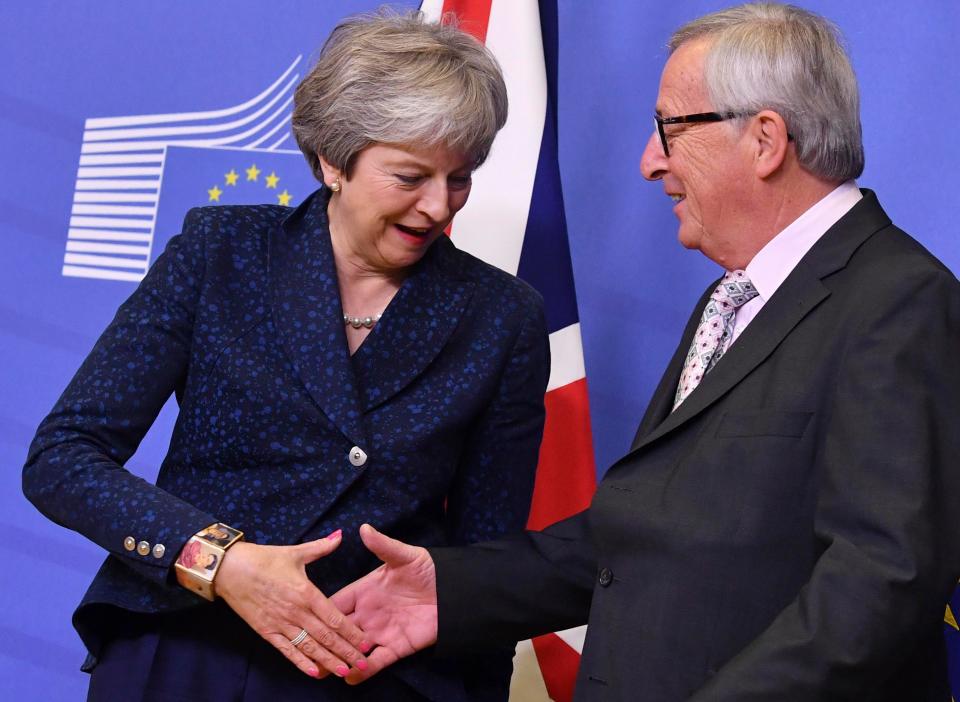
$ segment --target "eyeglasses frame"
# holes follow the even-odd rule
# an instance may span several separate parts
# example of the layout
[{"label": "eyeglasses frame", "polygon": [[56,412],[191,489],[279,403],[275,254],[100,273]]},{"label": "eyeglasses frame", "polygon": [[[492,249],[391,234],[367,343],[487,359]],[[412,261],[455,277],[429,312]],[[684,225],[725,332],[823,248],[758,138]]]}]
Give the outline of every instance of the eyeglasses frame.
[{"label": "eyeglasses frame", "polygon": [[726,121],[732,119],[751,116],[751,113],[737,112],[705,112],[664,118],[657,114],[653,115],[665,157],[669,157],[669,150],[664,125],[692,123],[710,123]]},{"label": "eyeglasses frame", "polygon": [[[653,115],[665,157],[669,157],[669,150],[665,132],[663,128],[664,125],[687,123],[712,123],[753,116],[757,113],[750,112],[716,112],[705,112],[664,118],[657,114]],[[788,141],[794,141],[794,135],[788,132],[787,135]]]}]

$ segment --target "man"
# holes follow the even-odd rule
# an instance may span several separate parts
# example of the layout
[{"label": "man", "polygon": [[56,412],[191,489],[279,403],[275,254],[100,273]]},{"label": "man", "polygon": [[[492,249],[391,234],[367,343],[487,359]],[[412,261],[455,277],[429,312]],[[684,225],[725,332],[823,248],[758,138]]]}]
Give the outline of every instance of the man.
[{"label": "man", "polygon": [[362,538],[386,565],[334,597],[378,643],[369,672],[436,641],[439,655],[469,655],[472,646],[520,638],[589,621],[576,692],[577,700],[949,700],[942,629],[943,606],[960,573],[960,521],[951,508],[959,489],[960,367],[960,286],[952,274],[886,217],[874,194],[856,186],[863,164],[856,79],[831,23],[804,10],[777,4],[749,4],[703,17],[676,32],[657,96],[657,124],[641,160],[644,177],[660,181],[675,204],[681,244],[700,251],[728,272],[703,295],[643,419],[630,452],[607,471],[590,509],[545,531],[465,549],[418,549],[363,527]]}]

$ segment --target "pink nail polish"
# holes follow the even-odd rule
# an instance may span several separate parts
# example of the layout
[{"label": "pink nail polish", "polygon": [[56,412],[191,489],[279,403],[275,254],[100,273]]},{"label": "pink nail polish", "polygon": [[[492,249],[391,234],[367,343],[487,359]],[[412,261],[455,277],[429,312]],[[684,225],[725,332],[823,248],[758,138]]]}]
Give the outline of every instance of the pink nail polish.
[{"label": "pink nail polish", "polygon": [[337,529],[337,530],[333,532],[326,537],[329,540],[335,540],[340,537],[342,533],[342,529]]},{"label": "pink nail polish", "polygon": [[364,659],[358,659],[354,664],[357,669],[361,671],[366,671],[368,667],[368,662]]},{"label": "pink nail polish", "polygon": [[349,669],[343,665],[339,665],[335,670],[335,672],[338,676],[343,677],[349,673]]},{"label": "pink nail polish", "polygon": [[371,650],[372,646],[368,641],[362,641],[359,646],[360,651],[365,654]]},{"label": "pink nail polish", "polygon": [[312,677],[316,678],[319,677],[319,670],[317,669],[310,669],[309,671],[308,669],[308,674]]}]

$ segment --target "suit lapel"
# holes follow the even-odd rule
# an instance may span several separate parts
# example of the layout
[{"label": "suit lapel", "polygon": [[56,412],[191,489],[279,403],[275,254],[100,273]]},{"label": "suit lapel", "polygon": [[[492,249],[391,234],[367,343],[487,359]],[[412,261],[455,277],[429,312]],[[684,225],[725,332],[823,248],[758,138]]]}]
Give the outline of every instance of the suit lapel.
[{"label": "suit lapel", "polygon": [[797,274],[796,269],[765,305],[737,341],[680,406],[666,417],[639,445],[649,443],[703,411],[728,392],[768,356],[801,320],[829,295],[829,291],[823,286],[819,279]]},{"label": "suit lapel", "polygon": [[[687,348],[695,330],[700,313],[712,288],[707,290],[685,331],[683,340],[660,383],[635,439],[630,452],[637,450],[677,428],[715,403],[769,356],[805,316],[811,313],[830,293],[823,280],[844,267],[856,249],[870,236],[891,223],[871,191],[863,190],[863,199],[826,232],[803,258],[763,307],[737,341],[675,412],[670,412],[667,404],[672,402],[671,384],[675,390]],[[654,424],[662,416],[662,422]]]},{"label": "suit lapel", "polygon": [[346,343],[338,285],[330,239],[326,209],[328,194],[321,189],[315,193],[282,222],[269,241],[268,261],[274,319],[282,345],[294,369],[310,396],[342,433],[357,445],[366,446],[359,397]]},{"label": "suit lapel", "polygon": [[679,379],[689,348],[710,294],[719,282],[720,278],[709,286],[698,301],[681,337],[681,340],[662,377],[658,386],[653,395],[631,445],[631,450],[635,449],[643,438],[655,427],[659,425],[671,413]]},{"label": "suit lapel", "polygon": [[367,411],[389,400],[422,374],[443,348],[458,324],[473,291],[473,283],[459,278],[454,246],[446,237],[441,237],[426,254],[413,273],[406,279],[374,329],[354,355],[358,375],[361,380],[360,400],[363,410]]}]

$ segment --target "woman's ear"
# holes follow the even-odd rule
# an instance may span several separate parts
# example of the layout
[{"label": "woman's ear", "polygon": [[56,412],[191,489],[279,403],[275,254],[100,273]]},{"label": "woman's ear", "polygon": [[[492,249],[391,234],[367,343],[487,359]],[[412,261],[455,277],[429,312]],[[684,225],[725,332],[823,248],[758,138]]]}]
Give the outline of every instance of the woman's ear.
[{"label": "woman's ear", "polygon": [[[323,181],[325,186],[332,189],[339,190],[339,184],[341,181],[342,173],[340,169],[336,168],[331,164],[321,155],[317,153],[317,157],[323,174]],[[337,188],[333,187],[336,182]]]}]

